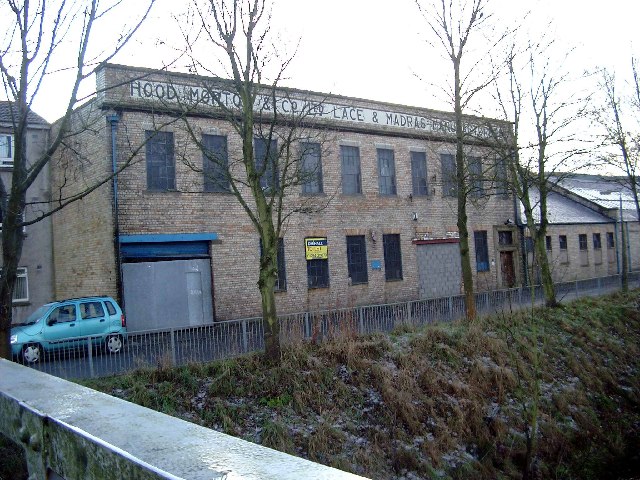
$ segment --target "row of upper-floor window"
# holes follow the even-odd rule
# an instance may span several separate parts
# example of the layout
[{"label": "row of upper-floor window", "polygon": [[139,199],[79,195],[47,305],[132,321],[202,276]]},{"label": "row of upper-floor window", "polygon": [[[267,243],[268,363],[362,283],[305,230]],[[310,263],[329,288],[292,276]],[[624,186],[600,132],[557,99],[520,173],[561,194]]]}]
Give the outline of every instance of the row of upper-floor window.
[{"label": "row of upper-floor window", "polygon": [[[174,141],[172,132],[146,131],[147,189],[152,190],[176,190]],[[226,135],[203,134],[201,141],[203,156],[202,172],[204,192],[230,192],[229,158]],[[300,159],[297,171],[297,179],[303,194],[320,194],[324,193],[321,144],[313,142],[299,142]],[[278,147],[276,139],[266,140],[257,136],[254,140],[255,171],[260,175],[260,181],[263,188],[279,188]],[[358,146],[340,145],[341,176],[342,194],[347,195],[363,194],[360,150]],[[392,196],[397,194],[395,151],[390,148],[377,148],[378,184],[378,194]],[[436,191],[430,184],[427,165],[427,155],[425,151],[410,150],[412,196],[428,196]],[[445,153],[440,155],[442,192],[444,196],[456,196],[458,189],[455,155]],[[468,160],[469,192],[473,197],[486,194],[481,157],[469,156]],[[506,166],[503,162],[497,162],[494,174],[495,179],[492,183],[496,194],[507,195],[508,189]],[[431,179],[435,185],[435,174]]]},{"label": "row of upper-floor window", "polygon": [[[348,275],[350,284],[355,285],[368,283],[369,279],[368,275],[369,267],[367,256],[367,250],[366,239],[364,235],[346,235],[346,258]],[[403,279],[401,246],[399,234],[383,234],[384,273],[386,281],[395,281]],[[307,282],[308,288],[326,288],[330,286],[329,269],[329,258],[327,254],[325,258],[317,258],[307,259]],[[275,287],[275,291],[287,291],[287,280],[284,239],[280,237],[277,252],[277,265],[278,269]],[[262,243],[259,249],[262,255]],[[305,253],[301,249],[301,254]]]},{"label": "row of upper-floor window", "polygon": [[[602,249],[602,237],[601,233],[597,232],[592,234],[592,243],[594,251]],[[588,250],[588,234],[578,234],[578,244],[579,250],[583,251]],[[512,244],[510,232],[499,232],[499,245],[508,245]],[[568,250],[568,239],[567,235],[558,235],[558,245],[560,250]],[[606,232],[606,238],[607,248],[611,249],[615,249],[615,239],[614,232]],[[534,252],[533,239],[528,235],[525,239],[525,247],[528,253]],[[550,235],[546,235],[545,239],[546,251],[553,251],[553,237]],[[509,233],[509,241],[505,240],[503,236]]]},{"label": "row of upper-floor window", "polygon": [[[589,249],[588,234],[578,234],[578,247],[580,251],[586,251]],[[596,233],[592,233],[592,245],[594,250],[602,250],[602,234],[598,232]],[[558,235],[558,246],[561,251],[568,251],[568,235]],[[615,249],[615,237],[613,232],[606,232],[606,241],[608,249]],[[528,235],[525,239],[525,248],[528,253],[533,253],[534,251],[533,239]],[[547,251],[553,251],[553,238],[550,234],[545,237],[545,245]]]},{"label": "row of upper-floor window", "polygon": [[[584,251],[588,250],[588,234],[578,234],[578,246],[580,251]],[[602,235],[599,233],[592,233],[592,244],[594,250],[602,250]],[[567,235],[558,235],[558,245],[560,250],[568,250],[568,239]],[[613,232],[606,232],[606,238],[607,248],[611,249],[615,248],[615,238]],[[547,235],[545,239],[545,243],[547,251],[552,251],[553,249],[552,236]],[[533,251],[533,246],[531,237],[527,237],[527,251]]]},{"label": "row of upper-floor window", "polygon": [[[477,268],[478,272],[488,270],[488,249],[486,232],[482,231],[475,231],[475,244]],[[511,231],[498,231],[498,242],[500,246],[509,246],[513,245],[513,235]],[[564,255],[563,262],[568,262],[568,239],[567,235],[558,235],[558,244],[560,252]],[[592,240],[593,250],[598,251],[602,251],[602,235],[598,231],[592,234]],[[588,249],[588,234],[578,234],[578,247],[580,252],[586,252]],[[607,248],[611,250],[615,248],[615,237],[613,232],[605,232],[606,238]],[[525,249],[528,254],[534,254],[535,250],[532,237],[528,236],[525,239]],[[546,250],[550,252],[553,250],[553,237],[548,234],[545,238]]]}]

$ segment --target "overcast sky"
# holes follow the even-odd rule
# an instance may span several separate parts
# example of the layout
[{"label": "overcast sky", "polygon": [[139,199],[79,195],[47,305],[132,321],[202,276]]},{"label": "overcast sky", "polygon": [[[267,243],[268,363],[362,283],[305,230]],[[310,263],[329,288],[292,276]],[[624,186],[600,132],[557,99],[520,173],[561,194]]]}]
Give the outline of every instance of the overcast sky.
[{"label": "overcast sky", "polygon": [[[282,34],[284,44],[292,51],[296,41],[301,40],[296,57],[288,72],[287,86],[310,90],[415,106],[450,110],[444,99],[428,82],[445,82],[448,71],[443,69],[438,59],[440,52],[426,46],[427,27],[413,0],[325,0],[317,2],[302,0],[276,0],[273,12],[272,29]],[[571,64],[576,74],[596,66],[615,68],[619,75],[627,75],[633,50],[638,56],[638,45],[633,43],[636,32],[636,23],[640,16],[640,2],[632,0],[537,0],[533,1],[491,0],[490,5],[497,18],[512,25],[515,19],[521,19],[526,9],[532,11],[527,27],[533,32],[544,31],[555,35],[563,47],[576,47]],[[175,25],[171,18],[180,2],[172,0],[158,0],[150,19],[128,50],[113,61],[134,66],[159,68],[173,56],[166,46],[178,43]],[[51,122],[62,113],[60,85],[50,85],[45,94],[33,108]],[[158,44],[158,39],[164,40],[164,47]]]}]

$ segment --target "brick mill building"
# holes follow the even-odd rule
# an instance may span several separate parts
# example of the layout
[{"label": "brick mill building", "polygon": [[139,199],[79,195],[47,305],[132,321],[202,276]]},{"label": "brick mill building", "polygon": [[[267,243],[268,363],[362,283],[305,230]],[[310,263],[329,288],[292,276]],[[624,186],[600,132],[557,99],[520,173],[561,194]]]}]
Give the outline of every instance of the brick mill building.
[{"label": "brick mill building", "polygon": [[[179,116],[186,113],[190,127],[206,145],[223,153],[230,169],[243,149],[218,100],[232,113],[238,100],[223,80],[104,64],[97,76],[99,96],[75,111],[74,126],[78,130],[53,166],[53,190],[65,197],[129,164],[115,179],[54,215],[55,296],[62,298],[101,293],[116,296],[123,302],[132,330],[194,325],[261,314],[257,285],[260,250],[259,237],[235,196],[207,179],[210,168]],[[325,310],[356,305],[389,303],[457,294],[462,290],[459,255],[454,172],[455,151],[453,114],[445,112],[290,89],[279,89],[273,97],[259,97],[263,114],[274,108],[283,113],[308,110],[305,119],[304,160],[318,167],[313,179],[289,192],[286,202],[295,206],[309,199],[324,208],[297,212],[288,219],[278,254],[277,304],[279,313]],[[474,178],[468,206],[472,266],[478,291],[516,286],[523,276],[516,204],[504,187],[504,172],[489,145],[490,129],[510,129],[510,124],[466,116],[467,152]],[[260,139],[255,139],[256,156],[260,156]],[[288,127],[285,114],[281,129]]]}]

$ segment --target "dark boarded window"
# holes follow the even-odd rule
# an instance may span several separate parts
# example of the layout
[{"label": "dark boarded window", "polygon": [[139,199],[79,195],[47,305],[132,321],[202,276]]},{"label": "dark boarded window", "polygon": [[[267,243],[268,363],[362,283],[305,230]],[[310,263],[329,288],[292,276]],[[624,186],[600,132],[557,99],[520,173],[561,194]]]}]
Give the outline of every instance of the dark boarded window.
[{"label": "dark boarded window", "polygon": [[278,166],[277,163],[278,159],[277,140],[274,139],[254,138],[254,151],[256,172],[260,175],[260,184],[263,189],[268,191],[273,192],[279,188]]},{"label": "dark boarded window", "polygon": [[489,258],[488,254],[487,233],[486,231],[475,231],[474,235],[476,258],[476,267],[478,272],[489,271]]},{"label": "dark boarded window", "polygon": [[[286,291],[287,287],[285,257],[284,242],[284,238],[279,238],[278,241],[277,252],[276,256],[277,268],[278,268],[277,277],[274,289],[276,291]],[[261,239],[260,242],[260,253],[262,257],[263,251],[263,247]]]},{"label": "dark boarded window", "polygon": [[175,190],[175,170],[174,147],[174,137],[172,132],[146,131],[146,146],[147,186],[148,190],[159,191]]},{"label": "dark boarded window", "polygon": [[312,260],[307,260],[308,288],[320,288],[329,287],[329,282],[328,259],[314,259]]},{"label": "dark boarded window", "polygon": [[585,234],[579,234],[579,249],[583,251],[588,249],[587,235]]},{"label": "dark boarded window", "polygon": [[601,238],[601,234],[599,233],[593,233],[593,248],[598,250],[602,248]]},{"label": "dark boarded window", "polygon": [[394,280],[402,280],[403,276],[402,271],[402,264],[401,253],[400,238],[400,234],[385,234],[383,237],[383,244],[385,268],[385,278],[387,281]]},{"label": "dark boarded window", "polygon": [[323,192],[323,184],[320,143],[308,143],[306,142],[301,144],[301,172],[302,194],[318,194]]},{"label": "dark boarded window", "polygon": [[365,236],[363,235],[359,235],[355,236],[347,236],[347,249],[348,271],[352,284],[360,284],[368,282],[368,275]]},{"label": "dark boarded window", "polygon": [[496,193],[501,196],[506,197],[509,193],[509,183],[507,169],[507,159],[502,158],[498,160],[496,167]]},{"label": "dark boarded window", "polygon": [[203,164],[204,186],[204,191],[209,192],[229,192],[228,165],[227,138],[225,136],[204,134],[202,138],[203,150]]},{"label": "dark boarded window", "polygon": [[360,161],[359,148],[354,146],[348,146],[340,145],[342,169],[342,190],[344,195],[354,195],[362,193],[361,182],[361,176]]},{"label": "dark boarded window", "polygon": [[560,250],[567,250],[567,236],[565,235],[559,235],[559,246]]},{"label": "dark boarded window", "polygon": [[499,231],[498,234],[499,245],[504,246],[509,246],[513,244],[513,232],[511,231]]},{"label": "dark boarded window", "polygon": [[412,192],[414,196],[427,196],[428,194],[427,167],[426,160],[426,152],[421,152],[411,151],[411,158],[412,182]]},{"label": "dark boarded window", "polygon": [[378,162],[379,182],[379,193],[382,195],[396,195],[396,184],[395,167],[394,154],[393,150],[379,148],[377,151]]},{"label": "dark boarded window", "polygon": [[457,196],[458,187],[457,189],[456,169],[455,158],[453,154],[442,154],[441,157],[442,182],[443,188],[443,196]]},{"label": "dark boarded window", "polygon": [[469,170],[470,176],[471,185],[471,190],[470,192],[472,196],[479,197],[484,194],[484,189],[482,171],[482,163],[480,157],[468,157]]}]

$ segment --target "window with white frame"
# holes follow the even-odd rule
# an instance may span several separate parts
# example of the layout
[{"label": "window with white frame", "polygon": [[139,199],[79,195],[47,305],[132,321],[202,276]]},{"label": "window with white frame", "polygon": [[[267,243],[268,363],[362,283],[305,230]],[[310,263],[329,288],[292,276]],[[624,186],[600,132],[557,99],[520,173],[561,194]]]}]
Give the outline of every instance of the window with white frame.
[{"label": "window with white frame", "polygon": [[[25,302],[29,301],[28,276],[27,267],[18,267],[16,273],[16,281],[15,285],[12,299],[14,303],[21,302]],[[0,269],[0,277],[2,276],[2,272]]]},{"label": "window with white frame", "polygon": [[[3,226],[3,214],[1,208],[0,210],[0,233],[2,232]],[[22,233],[25,234],[26,234],[26,225],[23,225],[22,229]],[[25,214],[21,214],[18,220],[20,222],[22,222],[24,217],[22,216]]]},{"label": "window with white frame", "polygon": [[28,278],[27,267],[19,267],[17,270],[17,275],[16,282],[13,294],[13,302],[25,302],[29,300]]},{"label": "window with white frame", "polygon": [[14,144],[13,135],[9,134],[0,134],[0,166],[13,166],[14,158]]}]

